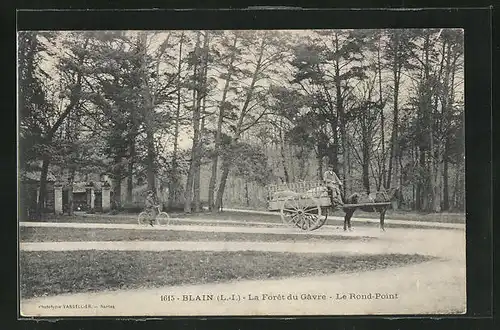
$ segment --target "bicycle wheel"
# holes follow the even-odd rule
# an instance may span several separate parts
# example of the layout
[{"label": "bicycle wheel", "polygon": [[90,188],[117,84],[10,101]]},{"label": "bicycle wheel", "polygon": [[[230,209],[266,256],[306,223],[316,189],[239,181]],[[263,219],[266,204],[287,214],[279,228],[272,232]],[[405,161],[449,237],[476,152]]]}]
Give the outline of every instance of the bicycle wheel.
[{"label": "bicycle wheel", "polygon": [[164,212],[160,212],[156,217],[156,224],[159,225],[169,225],[170,219],[168,213]]},{"label": "bicycle wheel", "polygon": [[147,212],[143,211],[144,212],[139,213],[138,218],[138,224],[141,225],[145,225],[149,223],[149,220],[150,216]]}]

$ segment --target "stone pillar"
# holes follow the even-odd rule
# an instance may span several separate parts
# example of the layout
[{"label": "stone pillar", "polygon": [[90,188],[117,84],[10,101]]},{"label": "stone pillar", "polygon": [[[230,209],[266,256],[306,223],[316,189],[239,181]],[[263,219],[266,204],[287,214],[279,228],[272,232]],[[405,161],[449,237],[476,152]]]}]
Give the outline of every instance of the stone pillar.
[{"label": "stone pillar", "polygon": [[63,212],[63,198],[62,185],[60,184],[54,184],[54,210],[55,214],[62,214]]},{"label": "stone pillar", "polygon": [[90,208],[93,209],[95,208],[95,192],[93,188],[92,188],[90,192]]},{"label": "stone pillar", "polygon": [[111,188],[109,184],[110,183],[105,182],[102,186],[102,210],[103,212],[107,212],[110,211],[110,196]]},{"label": "stone pillar", "polygon": [[94,188],[92,183],[90,183],[86,186],[86,190],[87,204],[91,210],[94,209],[95,205],[95,193]]}]

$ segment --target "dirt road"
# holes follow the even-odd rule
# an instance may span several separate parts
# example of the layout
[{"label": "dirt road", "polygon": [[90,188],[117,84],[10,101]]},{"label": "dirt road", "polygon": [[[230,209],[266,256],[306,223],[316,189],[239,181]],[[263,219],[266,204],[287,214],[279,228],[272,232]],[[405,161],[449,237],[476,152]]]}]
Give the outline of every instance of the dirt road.
[{"label": "dirt road", "polygon": [[[369,272],[261,281],[244,281],[206,285],[196,285],[137,290],[79,294],[40,298],[22,301],[21,307],[24,315],[62,316],[67,315],[90,316],[104,315],[117,316],[245,315],[331,315],[444,313],[465,311],[465,232],[461,230],[407,229],[395,228],[382,233],[376,228],[357,229],[355,233],[379,238],[371,242],[322,243],[318,244],[279,242],[177,242],[135,243],[135,249],[186,249],[225,250],[229,249],[301,252],[326,252],[334,254],[357,253],[415,253],[436,256],[439,260],[413,265]],[[64,250],[71,249],[69,244],[75,244],[72,248],[83,248],[87,244],[95,244],[84,248],[98,248],[104,246],[102,242],[59,242],[55,245],[44,245],[48,250],[57,245]],[[126,249],[132,247],[129,242],[106,242],[106,249]],[[21,248],[44,250],[43,243],[25,243]],[[232,297],[236,300],[223,300]]]}]

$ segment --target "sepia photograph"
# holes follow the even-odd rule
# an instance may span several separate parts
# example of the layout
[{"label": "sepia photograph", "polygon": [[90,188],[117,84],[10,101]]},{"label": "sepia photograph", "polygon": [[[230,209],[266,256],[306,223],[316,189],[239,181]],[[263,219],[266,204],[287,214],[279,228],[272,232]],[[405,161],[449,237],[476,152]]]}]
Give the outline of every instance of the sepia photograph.
[{"label": "sepia photograph", "polygon": [[192,316],[224,316],[465,314],[466,308],[464,30],[451,28],[407,29],[203,30],[17,31],[18,228],[19,300],[21,317],[111,316],[132,317]]}]

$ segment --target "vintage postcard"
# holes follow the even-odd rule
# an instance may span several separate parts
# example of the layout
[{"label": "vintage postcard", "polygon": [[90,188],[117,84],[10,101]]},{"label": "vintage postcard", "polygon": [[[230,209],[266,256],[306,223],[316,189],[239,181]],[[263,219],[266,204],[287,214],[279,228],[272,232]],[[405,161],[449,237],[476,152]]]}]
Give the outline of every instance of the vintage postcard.
[{"label": "vintage postcard", "polygon": [[422,29],[74,31],[18,31],[19,303],[22,317],[106,316],[137,317],[188,316],[233,316],[461,314],[466,313],[464,105],[464,31],[460,29]]}]

